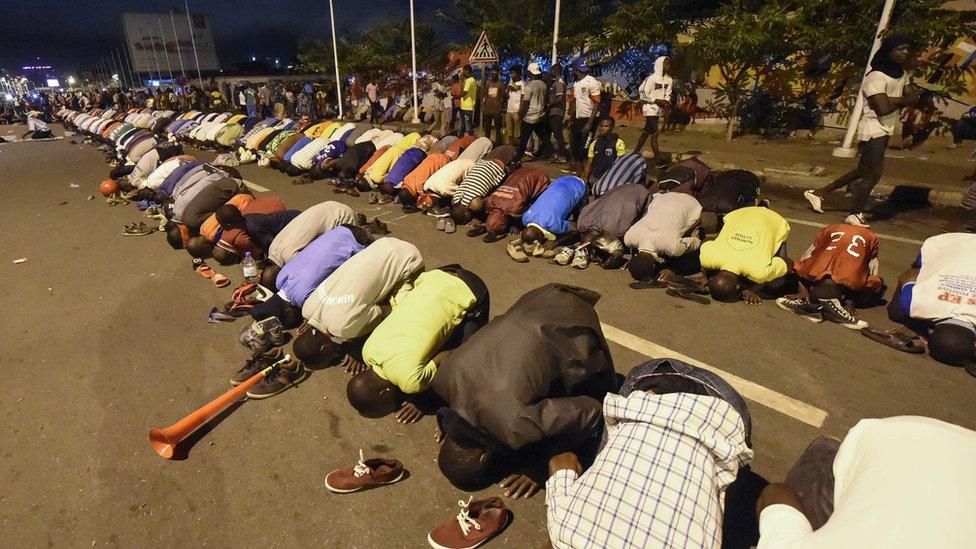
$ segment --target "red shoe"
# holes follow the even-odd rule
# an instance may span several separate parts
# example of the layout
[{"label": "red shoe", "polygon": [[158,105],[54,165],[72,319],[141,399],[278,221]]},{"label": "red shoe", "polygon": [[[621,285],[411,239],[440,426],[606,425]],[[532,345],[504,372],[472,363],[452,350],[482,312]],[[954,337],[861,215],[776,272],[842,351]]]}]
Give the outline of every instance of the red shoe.
[{"label": "red shoe", "polygon": [[456,517],[437,526],[428,533],[427,539],[429,544],[436,549],[471,549],[481,546],[505,529],[510,520],[510,514],[501,499],[496,497],[474,501],[470,497],[468,502],[461,501],[457,502],[462,508]]},{"label": "red shoe", "polygon": [[338,469],[331,472],[325,478],[325,487],[332,492],[341,494],[350,493],[373,487],[396,483],[404,477],[404,470],[402,464],[397,460],[389,460],[378,458],[364,460],[362,449],[359,450],[360,459],[355,466]]}]

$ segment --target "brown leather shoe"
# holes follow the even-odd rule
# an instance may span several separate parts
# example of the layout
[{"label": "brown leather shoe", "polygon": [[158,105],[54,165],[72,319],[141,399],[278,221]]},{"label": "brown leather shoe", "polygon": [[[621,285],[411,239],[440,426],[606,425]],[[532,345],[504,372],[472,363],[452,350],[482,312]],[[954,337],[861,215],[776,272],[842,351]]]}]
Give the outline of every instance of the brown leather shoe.
[{"label": "brown leather shoe", "polygon": [[501,532],[507,525],[510,519],[510,514],[501,499],[496,497],[474,501],[458,501],[462,509],[456,517],[437,526],[428,533],[427,539],[429,544],[436,549],[472,549],[482,545]]},{"label": "brown leather shoe", "polygon": [[360,457],[359,461],[355,466],[338,469],[331,472],[325,477],[325,485],[328,490],[338,494],[350,493],[377,486],[396,483],[404,477],[404,470],[402,464],[397,460],[390,460],[379,458],[365,460],[361,448],[359,452]]}]

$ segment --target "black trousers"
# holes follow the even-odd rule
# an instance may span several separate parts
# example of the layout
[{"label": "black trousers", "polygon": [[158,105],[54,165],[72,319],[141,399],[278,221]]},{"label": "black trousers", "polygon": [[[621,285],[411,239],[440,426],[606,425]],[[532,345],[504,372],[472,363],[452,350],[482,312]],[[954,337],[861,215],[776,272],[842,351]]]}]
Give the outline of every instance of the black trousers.
[{"label": "black trousers", "polygon": [[565,136],[564,138],[563,127],[564,114],[550,114],[548,117],[550,130],[555,141],[556,147],[556,154],[565,156],[567,154]]},{"label": "black trousers", "polygon": [[588,121],[588,118],[577,118],[572,121],[570,128],[570,152],[571,158],[574,162],[583,163],[586,161],[587,152],[586,149],[589,141],[593,133],[592,127],[589,133],[584,134],[583,129]]},{"label": "black trousers", "polygon": [[542,148],[546,147],[544,139],[546,136],[545,129],[547,125],[545,121],[541,121],[533,123],[526,122],[523,120],[521,124],[521,130],[519,145],[516,151],[515,160],[517,161],[522,158],[526,150],[530,138],[533,133],[543,140]]},{"label": "black trousers", "polygon": [[502,142],[503,120],[501,112],[493,113],[488,113],[484,113],[483,128],[483,135],[491,140],[491,132],[494,128],[496,137],[494,143],[499,144]]},{"label": "black trousers", "polygon": [[862,213],[867,206],[871,191],[881,179],[889,137],[885,136],[875,138],[860,143],[859,148],[860,155],[858,167],[837,179],[834,184],[848,187],[852,195],[852,199],[849,212],[853,214]]}]

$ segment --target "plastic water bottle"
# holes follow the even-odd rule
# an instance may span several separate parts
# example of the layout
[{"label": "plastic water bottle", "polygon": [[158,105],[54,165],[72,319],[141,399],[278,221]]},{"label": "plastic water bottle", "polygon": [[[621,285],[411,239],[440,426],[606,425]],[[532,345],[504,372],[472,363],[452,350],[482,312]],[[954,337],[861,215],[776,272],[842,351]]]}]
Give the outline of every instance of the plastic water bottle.
[{"label": "plastic water bottle", "polygon": [[245,257],[242,262],[244,279],[245,283],[255,283],[258,279],[258,272],[256,263],[251,254],[251,252],[246,252]]}]

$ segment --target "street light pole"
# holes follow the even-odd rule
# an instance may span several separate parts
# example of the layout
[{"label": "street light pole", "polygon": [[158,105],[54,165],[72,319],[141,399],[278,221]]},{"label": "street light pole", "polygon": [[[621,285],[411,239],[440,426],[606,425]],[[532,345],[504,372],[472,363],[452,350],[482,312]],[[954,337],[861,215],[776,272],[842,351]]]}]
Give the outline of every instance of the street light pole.
[{"label": "street light pole", "polygon": [[166,58],[169,76],[171,80],[174,78],[172,67],[169,55],[162,23],[160,17],[157,17],[157,19],[159,26],[162,44]]},{"label": "street light pole", "polygon": [[856,156],[857,150],[851,146],[864,108],[864,98],[861,89],[863,85],[863,79],[871,69],[871,61],[881,45],[882,35],[887,28],[890,21],[895,2],[895,0],[886,0],[879,22],[864,74],[858,87],[856,100],[851,115],[848,128],[842,145],[834,149],[832,153],[835,157],[852,158]]},{"label": "street light pole", "polygon": [[416,55],[415,19],[414,12],[414,0],[410,0],[410,12],[411,34],[412,63],[413,77],[413,114],[412,123],[416,124],[420,123],[419,110],[417,76]]},{"label": "street light pole", "polygon": [[330,16],[334,57],[336,84],[337,98],[339,113],[339,119],[343,118],[343,104],[341,90],[340,75],[337,50],[337,43],[335,27],[334,15],[333,0],[329,0]]},{"label": "street light pole", "polygon": [[561,0],[555,0],[555,8],[554,27],[552,45],[552,50],[551,61],[554,65],[557,61],[557,46],[559,31],[560,16]]},{"label": "street light pole", "polygon": [[186,74],[184,65],[182,57],[182,50],[178,36],[177,29],[175,22],[175,8],[170,8],[171,21],[172,29],[174,33],[174,39],[176,43],[176,49],[178,56],[181,72],[182,78],[185,84],[186,78]]},{"label": "street light pole", "polygon": [[203,89],[203,84],[197,51],[195,44],[195,40],[191,18],[188,7],[188,0],[184,0],[184,3],[187,17],[188,27],[191,39],[191,44],[193,49],[196,68],[198,75],[198,81],[201,92]]}]

